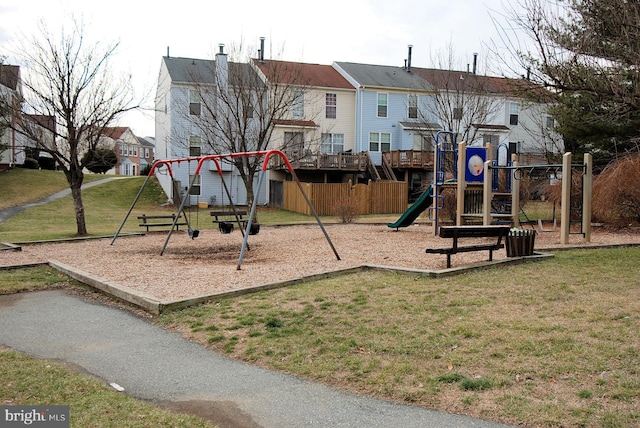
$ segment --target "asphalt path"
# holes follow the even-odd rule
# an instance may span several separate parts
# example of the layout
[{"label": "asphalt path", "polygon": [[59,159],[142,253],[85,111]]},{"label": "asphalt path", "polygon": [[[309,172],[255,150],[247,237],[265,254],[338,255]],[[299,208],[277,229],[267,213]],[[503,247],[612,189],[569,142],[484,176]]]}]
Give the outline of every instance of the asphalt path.
[{"label": "asphalt path", "polygon": [[207,416],[221,427],[351,427],[455,428],[473,427],[494,428],[506,426],[491,422],[348,393],[292,376],[270,371],[226,358],[180,336],[153,325],[150,321],[122,309],[103,305],[59,290],[0,296],[0,344],[39,358],[58,360],[72,364],[110,384],[114,383],[124,388],[124,393],[179,409],[197,409],[196,413]]}]

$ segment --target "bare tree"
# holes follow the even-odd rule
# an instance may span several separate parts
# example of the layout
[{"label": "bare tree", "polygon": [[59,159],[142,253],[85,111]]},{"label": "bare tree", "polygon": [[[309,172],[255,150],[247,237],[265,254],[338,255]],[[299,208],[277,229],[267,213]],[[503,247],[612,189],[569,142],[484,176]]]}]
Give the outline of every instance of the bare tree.
[{"label": "bare tree", "polygon": [[457,136],[458,141],[465,141],[469,144],[476,142],[481,125],[485,125],[491,122],[501,111],[503,105],[504,95],[494,78],[477,74],[477,54],[475,54],[472,68],[465,71],[455,70],[454,48],[450,46],[444,54],[440,54],[432,60],[437,67],[433,69],[414,69],[420,76],[427,81],[433,94],[431,102],[427,103],[425,107],[425,116],[437,118],[443,129],[454,132]]},{"label": "bare tree", "polygon": [[[100,43],[88,44],[83,25],[74,20],[69,30],[62,28],[59,36],[55,38],[42,21],[39,25],[39,33],[26,41],[20,49],[19,55],[26,65],[26,72],[22,82],[24,94],[20,111],[14,112],[24,118],[17,124],[17,131],[23,134],[35,145],[35,149],[50,155],[65,175],[70,187],[73,199],[78,236],[87,235],[87,231],[81,189],[84,177],[83,170],[89,157],[84,157],[85,153],[94,151],[100,142],[104,129],[124,113],[139,107],[133,100],[133,91],[130,76],[119,78],[111,73],[109,62],[115,53],[119,43],[104,45]],[[49,141],[38,122],[29,119],[33,114],[55,118],[54,141]]]},{"label": "bare tree", "polygon": [[458,137],[458,141],[466,141],[469,145],[477,140],[480,126],[488,124],[500,112],[504,102],[504,95],[497,92],[496,88],[492,86],[492,78],[471,73],[451,70],[424,69],[419,72],[433,87],[433,94],[432,103],[428,104],[428,112],[438,117],[443,128],[454,132]]},{"label": "bare tree", "polygon": [[[261,151],[272,147],[272,139],[275,128],[287,121],[303,126],[308,117],[293,120],[296,116],[295,109],[299,107],[308,89],[300,69],[301,65],[296,63],[265,60],[263,47],[257,60],[246,57],[243,45],[233,48],[229,57],[240,61],[230,61],[221,44],[220,50],[208,70],[198,71],[199,75],[191,75],[189,79],[193,84],[200,110],[195,115],[192,110],[186,119],[191,127],[197,129],[200,135],[202,151],[209,154],[222,154]],[[235,157],[226,160],[236,168],[247,190],[248,204],[252,203],[255,197],[254,180],[262,165],[263,159],[259,157]],[[278,149],[287,149],[298,141],[285,142]]]}]

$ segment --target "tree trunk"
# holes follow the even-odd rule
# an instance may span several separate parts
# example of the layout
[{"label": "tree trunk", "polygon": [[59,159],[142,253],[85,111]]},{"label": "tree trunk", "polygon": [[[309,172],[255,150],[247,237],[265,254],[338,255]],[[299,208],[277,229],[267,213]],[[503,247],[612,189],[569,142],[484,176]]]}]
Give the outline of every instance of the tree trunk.
[{"label": "tree trunk", "polygon": [[[254,179],[254,174],[249,174],[248,176],[242,175],[241,176],[246,188],[247,194],[247,203],[250,209],[252,207],[255,196],[253,185]],[[253,219],[254,224],[258,222],[257,215],[257,210]]]},{"label": "tree trunk", "polygon": [[82,171],[70,170],[66,173],[70,188],[73,200],[77,229],[77,236],[84,236],[88,235],[85,218],[85,213],[82,198],[82,194],[81,189],[84,177]]}]

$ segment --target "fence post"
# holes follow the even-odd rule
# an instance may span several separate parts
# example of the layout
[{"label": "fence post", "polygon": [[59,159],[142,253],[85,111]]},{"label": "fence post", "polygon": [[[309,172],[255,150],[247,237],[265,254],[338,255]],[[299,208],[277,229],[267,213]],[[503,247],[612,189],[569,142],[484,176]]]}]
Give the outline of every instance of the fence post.
[{"label": "fence post", "polygon": [[592,173],[593,163],[592,156],[589,152],[584,155],[584,167],[585,169],[583,179],[583,207],[582,230],[584,234],[584,238],[586,242],[591,242],[591,228],[592,206],[592,194],[593,172]]},{"label": "fence post", "polygon": [[492,189],[492,176],[490,171],[491,161],[487,160],[484,164],[484,173],[483,196],[483,225],[487,226],[491,224],[491,211]]},{"label": "fence post", "polygon": [[512,199],[511,203],[512,217],[513,227],[519,227],[520,225],[519,219],[520,211],[520,182],[521,174],[518,179],[517,169],[518,163],[516,160],[517,156],[516,154],[512,154],[512,165],[514,168],[510,171],[511,175],[512,191],[511,199]]},{"label": "fence post", "polygon": [[458,145],[458,168],[456,192],[456,225],[459,226],[463,224],[464,204],[466,183],[465,178],[467,166],[466,161],[466,142],[460,142]]},{"label": "fence post", "polygon": [[571,220],[570,216],[571,200],[572,169],[571,167],[572,157],[572,152],[568,152],[563,155],[562,189],[561,202],[561,230],[560,243],[564,245],[569,243],[570,226]]}]

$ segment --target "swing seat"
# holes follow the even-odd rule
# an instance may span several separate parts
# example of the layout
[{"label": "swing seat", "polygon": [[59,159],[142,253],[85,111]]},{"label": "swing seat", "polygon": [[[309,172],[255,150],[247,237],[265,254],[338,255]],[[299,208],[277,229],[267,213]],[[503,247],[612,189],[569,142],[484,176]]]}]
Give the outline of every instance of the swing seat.
[{"label": "swing seat", "polygon": [[224,234],[228,234],[232,232],[234,229],[234,223],[222,221],[218,223],[219,225],[219,231]]},{"label": "swing seat", "polygon": [[253,224],[252,223],[249,231],[249,235],[255,235],[259,233],[260,229],[260,224],[256,223]]},{"label": "swing seat", "polygon": [[188,233],[192,240],[198,237],[200,232],[199,229],[189,229]]}]

